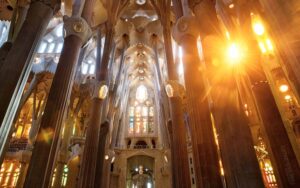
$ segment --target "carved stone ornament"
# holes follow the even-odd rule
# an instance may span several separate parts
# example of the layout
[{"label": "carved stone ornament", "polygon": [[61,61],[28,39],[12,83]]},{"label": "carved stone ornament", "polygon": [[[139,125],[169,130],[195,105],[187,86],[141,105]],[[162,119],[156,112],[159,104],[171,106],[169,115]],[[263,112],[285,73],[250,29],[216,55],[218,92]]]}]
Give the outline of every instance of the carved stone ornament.
[{"label": "carved stone ornament", "polygon": [[99,99],[103,100],[107,97],[108,91],[108,86],[107,86],[105,81],[102,81],[100,82],[96,80],[90,80],[89,83],[85,83],[89,85],[90,85],[90,90],[92,99],[93,98],[99,98]]},{"label": "carved stone ornament", "polygon": [[172,34],[175,40],[176,40],[179,44],[183,37],[188,35],[192,37],[197,38],[199,35],[199,30],[197,22],[195,17],[193,16],[183,16],[177,20],[175,27],[173,27],[173,29]]},{"label": "carved stone ornament", "polygon": [[71,17],[65,16],[63,17],[64,23],[65,37],[72,35],[78,36],[84,42],[82,43],[86,43],[91,36],[92,35],[92,31],[86,20],[81,17]]},{"label": "carved stone ornament", "polygon": [[166,83],[165,87],[168,97],[181,97],[179,98],[184,99],[186,95],[185,90],[185,88],[179,83],[177,83],[179,82],[174,80],[170,80]]}]

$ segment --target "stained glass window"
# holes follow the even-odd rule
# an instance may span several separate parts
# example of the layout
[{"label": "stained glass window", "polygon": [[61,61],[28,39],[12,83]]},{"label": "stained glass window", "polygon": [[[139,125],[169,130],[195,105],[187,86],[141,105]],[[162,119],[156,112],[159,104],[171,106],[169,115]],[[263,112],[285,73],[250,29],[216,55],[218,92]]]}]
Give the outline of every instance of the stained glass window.
[{"label": "stained glass window", "polygon": [[153,106],[149,105],[142,104],[141,106],[141,104],[137,106],[133,106],[129,107],[129,129],[128,131],[129,135],[146,135],[144,134],[154,133],[154,110]]}]

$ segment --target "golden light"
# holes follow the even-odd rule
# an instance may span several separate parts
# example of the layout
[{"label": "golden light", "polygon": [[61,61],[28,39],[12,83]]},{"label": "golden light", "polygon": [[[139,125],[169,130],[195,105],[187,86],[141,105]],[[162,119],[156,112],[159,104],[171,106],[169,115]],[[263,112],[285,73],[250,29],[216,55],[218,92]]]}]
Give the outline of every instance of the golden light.
[{"label": "golden light", "polygon": [[242,58],[243,55],[242,54],[240,46],[234,43],[232,43],[229,47],[227,53],[229,60],[229,61],[231,64],[235,64],[239,62]]},{"label": "golden light", "polygon": [[168,159],[166,155],[164,155],[164,159],[166,163],[168,163]]},{"label": "golden light", "polygon": [[99,98],[101,99],[105,99],[108,93],[108,87],[106,85],[102,85],[100,88],[98,95]]},{"label": "golden light", "polygon": [[227,30],[226,32],[225,35],[226,33],[226,37],[229,41],[230,39],[230,34]]},{"label": "golden light", "polygon": [[174,93],[173,87],[169,84],[168,83],[165,87],[166,92],[168,97],[173,97]]},{"label": "golden light", "polygon": [[233,3],[229,5],[230,10],[231,9],[235,7],[235,5]]},{"label": "golden light", "polygon": [[265,30],[265,29],[263,25],[260,21],[256,21],[258,22],[254,22],[253,25],[253,30],[255,34],[260,36],[264,34]]},{"label": "golden light", "polygon": [[109,158],[109,156],[107,155],[105,155],[105,160],[108,160]]},{"label": "golden light", "polygon": [[284,84],[279,87],[280,92],[283,92],[281,93],[287,92],[289,88],[288,85]]},{"label": "golden light", "polygon": [[259,47],[262,53],[264,54],[268,51],[267,50],[264,43],[263,42],[259,42]]},{"label": "golden light", "polygon": [[112,163],[114,163],[115,159],[115,156],[113,156],[111,162]]},{"label": "golden light", "polygon": [[284,97],[286,101],[290,101],[291,100],[291,96],[289,95],[287,95]]},{"label": "golden light", "polygon": [[273,45],[270,39],[268,37],[266,40],[266,44],[269,51],[273,51],[274,49]]}]

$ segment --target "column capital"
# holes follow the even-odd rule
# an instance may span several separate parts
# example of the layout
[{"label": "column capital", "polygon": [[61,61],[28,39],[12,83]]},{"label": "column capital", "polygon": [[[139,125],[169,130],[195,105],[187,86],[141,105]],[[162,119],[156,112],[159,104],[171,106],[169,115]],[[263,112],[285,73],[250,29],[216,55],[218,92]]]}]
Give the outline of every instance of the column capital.
[{"label": "column capital", "polygon": [[102,100],[106,98],[108,93],[108,86],[107,86],[105,81],[91,80],[89,80],[87,84],[89,85],[90,90],[90,94],[91,98],[98,98]]},{"label": "column capital", "polygon": [[165,89],[169,98],[175,97],[179,97],[183,100],[184,98],[185,100],[186,94],[184,86],[177,81],[175,80],[168,80],[165,86]]},{"label": "column capital", "polygon": [[79,37],[82,41],[84,43],[86,43],[91,36],[92,35],[92,31],[89,25],[84,18],[80,17],[72,16],[73,17],[64,16],[63,19],[64,23],[64,27],[65,33],[66,31],[65,37],[72,35]]},{"label": "column capital", "polygon": [[182,38],[188,36],[192,37],[196,39],[199,35],[199,30],[196,18],[194,17],[196,16],[182,16],[182,17],[178,19],[173,29],[172,34],[175,40],[179,43],[181,43]]}]

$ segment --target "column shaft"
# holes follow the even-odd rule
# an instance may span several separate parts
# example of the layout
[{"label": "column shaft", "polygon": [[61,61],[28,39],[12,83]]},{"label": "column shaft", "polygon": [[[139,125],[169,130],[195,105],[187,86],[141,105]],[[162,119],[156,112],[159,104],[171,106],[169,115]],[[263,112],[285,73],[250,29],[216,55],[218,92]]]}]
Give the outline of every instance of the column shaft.
[{"label": "column shaft", "polygon": [[98,98],[94,98],[92,102],[90,118],[87,130],[85,143],[83,155],[82,156],[80,172],[79,177],[79,187],[83,188],[88,187],[94,187],[95,177],[98,157],[97,152],[99,148],[98,146],[99,144],[98,140],[100,135],[100,131],[101,117],[101,112],[103,100],[102,100]]},{"label": "column shaft", "polygon": [[274,161],[272,163],[275,170],[279,176],[279,184],[284,187],[295,188],[300,185],[300,170],[299,165],[291,144],[279,111],[269,85],[262,70],[255,69],[256,72],[248,71],[250,79],[252,85],[252,89],[256,102],[261,119],[262,123],[263,129],[268,140],[268,144],[270,148]]},{"label": "column shaft", "polygon": [[72,35],[65,38],[64,45],[50,91],[42,120],[37,138],[33,151],[24,187],[48,187],[51,178],[51,174],[55,160],[56,152],[60,135],[60,132],[64,117],[67,104],[72,86],[72,82],[74,78],[75,68],[77,63],[82,41],[79,37]]},{"label": "column shaft", "polygon": [[[37,45],[39,40],[45,31],[48,23],[53,15],[53,11],[50,6],[44,4],[36,1],[30,5],[27,16],[22,27],[19,35],[18,36],[1,67],[0,82],[1,87],[0,90],[0,97],[1,101],[0,106],[0,121],[2,122],[6,112],[8,110],[8,106],[13,96],[14,90],[20,86],[19,78],[22,77],[26,69],[31,67],[30,62],[33,52]],[[27,79],[24,80],[27,81]]]},{"label": "column shaft", "polygon": [[103,175],[103,171],[108,169],[104,169],[104,162],[106,141],[107,135],[109,131],[109,122],[107,121],[101,124],[101,126],[99,140],[97,156],[98,161],[97,159],[95,178],[95,183],[94,187],[100,187],[102,186],[104,182],[106,177]]},{"label": "column shaft", "polygon": [[[169,131],[171,146],[172,165],[173,183],[173,187],[190,187],[191,185],[190,174],[189,169],[187,148],[186,135],[187,131],[185,125],[184,119],[183,102],[180,97],[173,97],[169,99],[171,118],[172,122],[170,124],[171,127],[168,127]],[[177,82],[178,85],[179,77],[177,72],[177,68],[174,62],[172,54],[172,46],[170,28],[167,24],[164,29],[164,36],[165,48],[166,56],[168,64],[168,71],[169,79]],[[180,155],[177,154],[180,153]]]},{"label": "column shaft", "polygon": [[[93,187],[97,185],[102,185],[95,178],[97,175],[97,178],[102,178],[98,175],[101,169],[98,168],[103,168],[103,160],[99,160],[98,152],[102,151],[102,147],[106,146],[101,142],[105,140],[100,139],[101,131],[102,109],[104,100],[97,97],[93,98],[91,110],[91,115],[87,130],[86,139],[84,150],[81,163],[82,166],[80,170],[79,181],[79,187],[85,188],[88,187]],[[108,66],[113,37],[113,33],[112,28],[107,28],[106,34],[103,57],[101,63],[97,62],[96,69],[96,80],[103,83],[107,80],[108,72],[107,68]],[[99,57],[97,57],[97,60],[102,59]]]},{"label": "column shaft", "polygon": [[190,174],[188,163],[187,144],[186,133],[186,129],[184,121],[183,108],[182,99],[179,97],[171,97],[170,100],[172,123],[172,140],[171,145],[172,145],[171,149],[172,155],[172,165],[174,165],[175,166],[173,174],[174,183],[176,183],[173,187],[183,188],[192,186],[191,185]]},{"label": "column shaft", "polygon": [[214,187],[218,188],[223,186],[222,185],[219,162],[218,155],[218,150],[214,138],[213,128],[211,120],[208,100],[206,94],[204,80],[202,76],[200,60],[199,61],[196,39],[190,35],[186,35],[181,38],[181,45],[183,49],[184,53],[183,60],[185,67],[185,79],[188,105],[187,105],[189,117],[189,124],[191,132],[191,136],[193,149],[194,161],[197,183],[197,187]]},{"label": "column shaft", "polygon": [[245,3],[240,5],[238,11],[239,19],[241,24],[242,31],[241,35],[246,37],[245,39],[250,50],[251,48],[251,53],[247,62],[248,64],[247,73],[252,86],[252,90],[262,123],[262,127],[267,139],[267,144],[271,153],[272,164],[274,168],[275,174],[279,177],[277,178],[279,186],[293,188],[299,187],[300,183],[300,169],[298,161],[289,139],[288,134],[283,121],[269,84],[268,83],[266,76],[261,65],[261,54],[257,43],[254,39],[252,30],[249,4]]},{"label": "column shaft", "polygon": [[[214,120],[218,136],[218,142],[220,147],[222,162],[224,170],[224,174],[226,181],[226,185],[231,188],[238,187],[250,187],[263,188],[264,186],[258,162],[255,152],[250,129],[245,113],[242,106],[232,70],[228,69],[228,73],[224,74],[221,80],[212,83],[211,92],[214,104],[213,109]],[[211,74],[215,74],[217,72],[216,68]],[[217,80],[215,79],[211,77],[211,80]]]},{"label": "column shaft", "polygon": [[0,71],[0,111],[1,135],[0,144],[1,142],[0,155],[1,155],[0,159],[2,159],[5,152],[5,148],[7,147],[7,143],[10,137],[13,119],[24,88],[31,69],[31,58],[34,51],[41,37],[44,33],[48,24],[54,13],[53,9],[49,6],[42,3],[38,1],[34,1],[30,6],[27,16],[21,28],[20,32],[15,41],[13,45],[9,51],[5,59],[2,63]]}]

